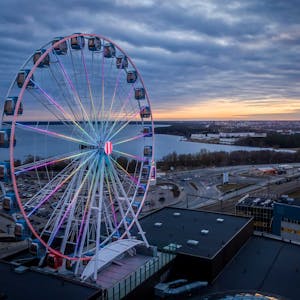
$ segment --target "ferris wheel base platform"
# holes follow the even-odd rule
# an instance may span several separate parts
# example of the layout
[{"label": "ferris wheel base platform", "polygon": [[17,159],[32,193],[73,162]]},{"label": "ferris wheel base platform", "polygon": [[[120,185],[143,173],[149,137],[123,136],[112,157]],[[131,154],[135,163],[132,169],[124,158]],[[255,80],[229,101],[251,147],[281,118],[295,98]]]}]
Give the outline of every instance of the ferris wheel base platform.
[{"label": "ferris wheel base platform", "polygon": [[89,284],[94,287],[101,288],[103,295],[105,295],[104,299],[121,299],[135,290],[138,286],[142,286],[145,281],[162,272],[165,272],[165,267],[175,259],[176,254],[169,252],[159,252],[155,246],[146,247],[142,245],[139,245],[135,247],[136,249],[136,254],[132,256],[130,255],[123,255],[118,259],[113,261],[107,265],[97,273],[97,279],[95,280],[90,276],[85,282],[85,284]]},{"label": "ferris wheel base platform", "polygon": [[91,276],[96,271],[97,273],[103,269],[115,259],[116,259],[136,246],[144,244],[144,242],[140,240],[134,239],[121,239],[113,242],[100,250],[89,262],[85,268],[81,276],[81,279],[85,280]]}]

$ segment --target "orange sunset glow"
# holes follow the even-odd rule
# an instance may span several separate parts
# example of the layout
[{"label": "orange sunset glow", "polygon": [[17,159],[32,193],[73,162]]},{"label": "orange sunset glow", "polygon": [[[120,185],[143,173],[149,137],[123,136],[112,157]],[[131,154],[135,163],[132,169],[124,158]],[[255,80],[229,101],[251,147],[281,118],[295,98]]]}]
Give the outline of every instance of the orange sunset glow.
[{"label": "orange sunset glow", "polygon": [[186,104],[179,105],[167,111],[164,109],[155,109],[155,119],[158,120],[238,120],[250,120],[254,119],[261,120],[272,120],[276,119],[283,120],[298,120],[300,116],[300,99],[273,99],[249,101],[242,101],[227,99],[214,99],[212,100],[203,101],[199,103],[195,103],[191,106],[186,106]]}]

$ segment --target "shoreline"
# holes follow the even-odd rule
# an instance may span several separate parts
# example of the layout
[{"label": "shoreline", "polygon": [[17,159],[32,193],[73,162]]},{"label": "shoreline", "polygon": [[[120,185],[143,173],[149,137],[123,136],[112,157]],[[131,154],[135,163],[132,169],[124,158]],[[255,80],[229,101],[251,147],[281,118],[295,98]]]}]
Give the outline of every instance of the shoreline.
[{"label": "shoreline", "polygon": [[231,144],[221,143],[216,140],[207,140],[203,139],[203,140],[187,138],[182,136],[178,136],[180,137],[180,141],[185,142],[201,143],[208,144],[218,145],[229,146],[246,147],[259,149],[253,151],[260,151],[267,150],[279,152],[287,152],[294,153],[300,150],[300,148],[283,148],[265,147],[249,146],[243,145]]}]

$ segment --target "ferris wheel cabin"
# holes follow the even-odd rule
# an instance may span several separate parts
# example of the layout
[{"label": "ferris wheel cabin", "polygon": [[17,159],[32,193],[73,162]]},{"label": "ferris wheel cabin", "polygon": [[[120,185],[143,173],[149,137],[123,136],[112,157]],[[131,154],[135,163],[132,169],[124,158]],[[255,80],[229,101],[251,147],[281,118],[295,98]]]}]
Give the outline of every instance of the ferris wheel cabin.
[{"label": "ferris wheel cabin", "polygon": [[52,268],[55,269],[57,269],[62,266],[63,260],[62,262],[62,258],[54,254],[50,253],[47,256],[47,265]]},{"label": "ferris wheel cabin", "polygon": [[[67,42],[65,41],[56,46],[54,46],[53,50],[52,50],[54,54],[59,55],[63,55],[67,54],[68,49],[67,44]],[[64,38],[62,37],[57,37],[52,40],[52,46]]]},{"label": "ferris wheel cabin", "polygon": [[144,146],[144,156],[147,157],[151,157],[152,155],[152,146]]},{"label": "ferris wheel cabin", "polygon": [[132,204],[132,206],[135,211],[140,207],[141,203],[140,201],[134,201]]},{"label": "ferris wheel cabin", "polygon": [[137,72],[134,70],[130,71],[128,71],[127,74],[127,83],[135,83],[137,79]]},{"label": "ferris wheel cabin", "polygon": [[10,163],[8,162],[0,162],[0,182],[9,182],[11,178],[10,167]]},{"label": "ferris wheel cabin", "polygon": [[139,196],[143,196],[146,190],[146,185],[144,184],[140,184],[140,185],[137,190],[137,195]]},{"label": "ferris wheel cabin", "polygon": [[[36,50],[33,56],[33,62],[35,65],[38,60],[46,51],[45,49],[39,49],[41,50]],[[38,66],[39,68],[48,67],[50,63],[50,58],[48,53],[44,58],[39,64]]]},{"label": "ferris wheel cabin", "polygon": [[147,180],[149,176],[150,172],[150,165],[146,165],[148,166],[143,166],[142,171],[142,172],[141,176],[143,180]]},{"label": "ferris wheel cabin", "polygon": [[[4,114],[7,115],[14,115],[14,113],[16,105],[18,98],[19,97],[9,97],[5,100],[4,107]],[[21,102],[18,111],[18,115],[22,115],[23,113],[23,106]]]},{"label": "ferris wheel cabin", "polygon": [[128,67],[128,60],[126,56],[118,56],[116,59],[116,67],[119,69],[123,69]]},{"label": "ferris wheel cabin", "polygon": [[155,185],[156,183],[156,164],[153,160],[152,162],[150,172],[150,185]]},{"label": "ferris wheel cabin", "polygon": [[143,129],[143,136],[146,137],[152,137],[152,127],[150,126],[145,126]]},{"label": "ferris wheel cabin", "polygon": [[24,240],[29,237],[30,237],[30,231],[27,225],[25,220],[23,219],[21,219],[17,221],[16,220],[14,232],[16,240]]},{"label": "ferris wheel cabin", "polygon": [[[29,69],[26,69],[22,70],[18,73],[16,81],[19,88],[22,88],[25,81],[28,76],[28,75],[30,72],[30,70]],[[26,87],[26,88],[33,87],[34,87],[33,79],[34,81],[33,74]]]},{"label": "ferris wheel cabin", "polygon": [[150,107],[146,106],[142,107],[141,106],[140,114],[141,118],[149,118],[151,116],[151,112]]},{"label": "ferris wheel cabin", "polygon": [[103,51],[103,55],[105,58],[109,58],[114,57],[116,53],[115,46],[111,43],[106,43],[105,45],[104,43]]},{"label": "ferris wheel cabin", "polygon": [[135,98],[136,100],[140,100],[145,99],[145,89],[143,88],[135,88],[135,90],[134,95],[135,93]]},{"label": "ferris wheel cabin", "polygon": [[17,201],[14,192],[7,192],[4,197],[2,204],[2,206],[3,210],[4,210],[10,214],[14,213],[18,211],[19,211]]},{"label": "ferris wheel cabin", "polygon": [[88,49],[91,51],[100,51],[101,47],[101,40],[97,37],[92,37],[88,39]]},{"label": "ferris wheel cabin", "polygon": [[44,256],[46,251],[45,248],[38,239],[34,239],[30,241],[29,252],[30,254],[39,258],[43,257]]},{"label": "ferris wheel cabin", "polygon": [[[1,130],[0,131],[0,148],[9,148],[10,143],[10,139],[11,129],[3,129]],[[15,146],[15,142],[14,140],[14,144]]]},{"label": "ferris wheel cabin", "polygon": [[83,48],[84,48],[85,44],[85,40],[83,36],[78,36],[76,37],[72,37],[70,42],[71,46],[72,49],[79,50]]}]

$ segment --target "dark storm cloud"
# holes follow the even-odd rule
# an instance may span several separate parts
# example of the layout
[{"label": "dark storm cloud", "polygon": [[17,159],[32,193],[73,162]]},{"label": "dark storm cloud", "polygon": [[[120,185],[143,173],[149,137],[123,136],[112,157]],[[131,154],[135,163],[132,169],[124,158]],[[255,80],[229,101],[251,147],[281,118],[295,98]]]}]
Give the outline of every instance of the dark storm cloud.
[{"label": "dark storm cloud", "polygon": [[89,32],[101,34],[117,42],[136,63],[142,74],[153,100],[154,108],[165,109],[182,105],[192,105],[201,101],[216,98],[226,98],[232,101],[251,101],[275,98],[290,98],[299,99],[300,65],[300,0],[285,1],[275,0],[259,0],[229,1],[225,0],[205,1],[120,1],[41,1],[11,1],[5,0],[1,2],[0,18],[1,22],[0,31],[1,35],[0,60],[1,70],[0,74],[1,86],[0,93],[3,98],[11,80],[22,63],[33,51],[56,36],[61,36],[77,32]]}]

